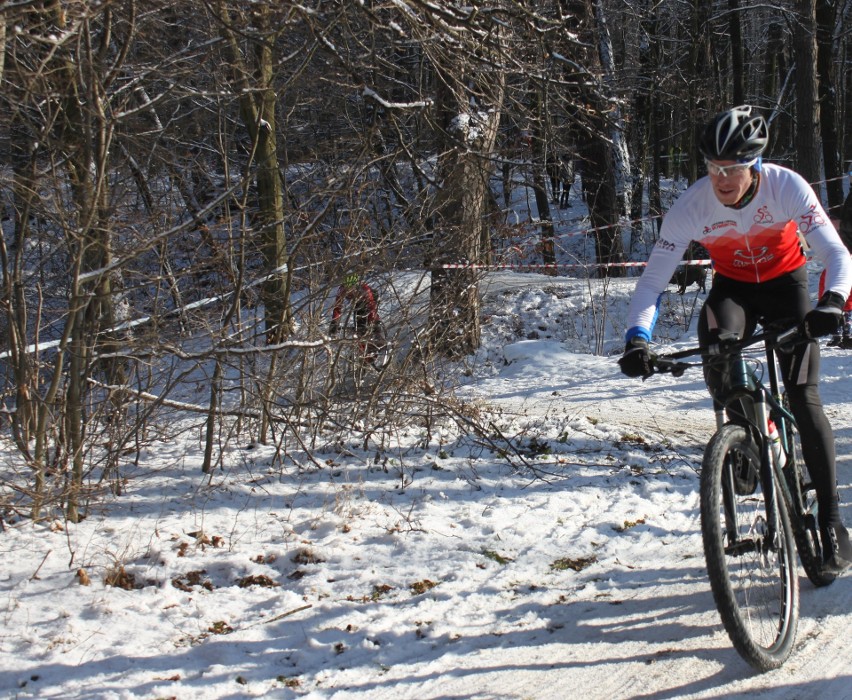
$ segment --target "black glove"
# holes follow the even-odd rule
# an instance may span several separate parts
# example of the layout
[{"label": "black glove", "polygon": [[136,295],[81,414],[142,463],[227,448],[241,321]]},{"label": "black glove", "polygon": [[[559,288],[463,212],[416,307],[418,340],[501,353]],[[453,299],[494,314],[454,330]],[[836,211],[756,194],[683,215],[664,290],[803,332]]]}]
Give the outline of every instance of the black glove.
[{"label": "black glove", "polygon": [[329,335],[334,336],[337,334],[338,330],[338,324],[336,321],[332,321],[329,328]]},{"label": "black glove", "polygon": [[647,341],[639,337],[634,337],[628,341],[623,356],[618,360],[622,373],[630,377],[638,377],[647,378],[653,374],[651,363],[654,356],[650,353]]},{"label": "black glove", "polygon": [[815,338],[836,333],[842,320],[842,311],[846,301],[838,294],[834,292],[826,292],[820,299],[816,307],[807,313],[802,323],[802,331],[808,338]]}]

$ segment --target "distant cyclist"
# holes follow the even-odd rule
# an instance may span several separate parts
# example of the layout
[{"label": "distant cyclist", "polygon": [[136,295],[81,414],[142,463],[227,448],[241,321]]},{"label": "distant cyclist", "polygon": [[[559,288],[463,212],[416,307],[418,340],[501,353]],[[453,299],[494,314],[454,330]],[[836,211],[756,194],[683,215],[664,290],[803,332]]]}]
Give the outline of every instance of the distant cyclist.
[{"label": "distant cyclist", "polygon": [[347,275],[337,291],[335,299],[329,331],[330,335],[334,336],[338,333],[345,306],[348,302],[351,306],[352,329],[357,337],[366,362],[374,366],[379,353],[384,345],[384,340],[378,310],[378,295],[370,285],[360,279],[359,275],[353,273]]},{"label": "distant cyclist", "polygon": [[[849,173],[850,187],[840,212],[838,231],[843,242],[852,255],[852,173]],[[837,333],[826,345],[852,350],[852,295],[849,296],[844,307],[841,332]],[[820,296],[822,295],[825,281],[826,272],[824,270],[820,278]]]},{"label": "distant cyclist", "polygon": [[[843,308],[842,321],[841,326],[833,337],[827,342],[827,346],[845,349],[852,349],[852,294],[849,295]],[[824,292],[826,273],[824,269],[820,276],[818,293],[820,297]]]},{"label": "distant cyclist", "polygon": [[[761,156],[768,143],[768,123],[749,106],[740,106],[718,114],[708,123],[698,144],[709,172],[681,195],[664,218],[659,237],[637,286],[628,311],[625,352],[619,363],[624,374],[635,377],[651,375],[649,346],[660,298],[690,242],[695,239],[708,250],[715,272],[712,286],[698,320],[698,343],[707,347],[728,334],[744,339],[753,335],[757,321],[797,323],[811,340],[796,346],[792,353],[779,355],[786,392],[799,428],[804,459],[817,492],[819,522],[826,570],[839,573],[852,564],[852,545],[841,521],[837,494],[834,434],[822,406],[819,391],[819,345],[815,338],[836,333],[852,283],[852,259],[810,185],[798,174],[781,166],[762,163]],[[814,309],[810,300],[806,259],[799,235],[826,269],[825,290]],[[720,370],[705,365],[705,381],[715,399],[723,385]]]}]

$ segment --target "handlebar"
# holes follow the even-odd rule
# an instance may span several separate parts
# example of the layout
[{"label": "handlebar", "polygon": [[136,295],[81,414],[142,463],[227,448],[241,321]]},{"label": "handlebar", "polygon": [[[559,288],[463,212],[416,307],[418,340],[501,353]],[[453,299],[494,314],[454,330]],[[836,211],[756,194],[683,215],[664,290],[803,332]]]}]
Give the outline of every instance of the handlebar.
[{"label": "handlebar", "polygon": [[700,355],[704,361],[711,358],[723,359],[737,354],[747,348],[762,342],[770,349],[785,353],[791,352],[796,345],[813,339],[804,332],[801,325],[779,331],[773,330],[764,330],[745,339],[733,338],[723,338],[711,345],[690,348],[673,353],[651,357],[651,363],[652,373],[670,373],[675,377],[681,377],[687,368],[702,365],[698,362],[682,362],[681,359]]},{"label": "handlebar", "polygon": [[669,356],[660,356],[654,357],[652,356],[650,365],[652,370],[652,374],[661,373],[670,373],[675,377],[679,377],[683,375],[686,369],[696,365],[699,363],[687,363],[674,360]]}]

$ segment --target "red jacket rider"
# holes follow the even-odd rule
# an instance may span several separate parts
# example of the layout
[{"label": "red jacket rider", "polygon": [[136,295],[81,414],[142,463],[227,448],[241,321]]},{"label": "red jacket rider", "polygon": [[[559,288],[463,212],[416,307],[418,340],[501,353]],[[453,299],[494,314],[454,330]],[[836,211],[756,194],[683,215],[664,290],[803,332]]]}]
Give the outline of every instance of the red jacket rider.
[{"label": "red jacket rider", "polygon": [[352,304],[352,314],[355,333],[359,336],[372,335],[378,330],[379,319],[377,299],[374,291],[366,282],[361,282],[356,274],[350,274],[345,278],[344,282],[338,289],[333,307],[330,334],[335,335],[338,331],[344,303],[348,301]]}]

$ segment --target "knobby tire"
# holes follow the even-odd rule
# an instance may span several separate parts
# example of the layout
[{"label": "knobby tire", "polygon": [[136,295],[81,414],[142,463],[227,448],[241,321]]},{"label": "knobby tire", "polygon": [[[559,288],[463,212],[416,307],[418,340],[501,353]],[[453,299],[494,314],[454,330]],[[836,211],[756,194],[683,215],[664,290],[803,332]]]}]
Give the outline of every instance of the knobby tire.
[{"label": "knobby tire", "polygon": [[[774,513],[767,514],[764,484],[759,476],[761,461],[760,448],[743,427],[728,423],[713,436],[705,451],[700,486],[702,535],[708,574],[714,599],[727,633],[738,653],[753,667],[761,672],[780,667],[791,653],[797,628],[799,609],[798,580],[792,530],[782,497],[771,479],[768,487],[776,490]],[[753,468],[754,478],[735,486],[734,466]]]},{"label": "knobby tire", "polygon": [[816,497],[814,487],[806,481],[805,463],[803,458],[798,434],[788,422],[787,427],[787,442],[793,448],[784,469],[785,474],[795,509],[800,515],[793,527],[794,536],[801,563],[808,578],[814,586],[821,587],[829,585],[836,579],[836,575],[823,570],[822,557],[816,517]]}]

